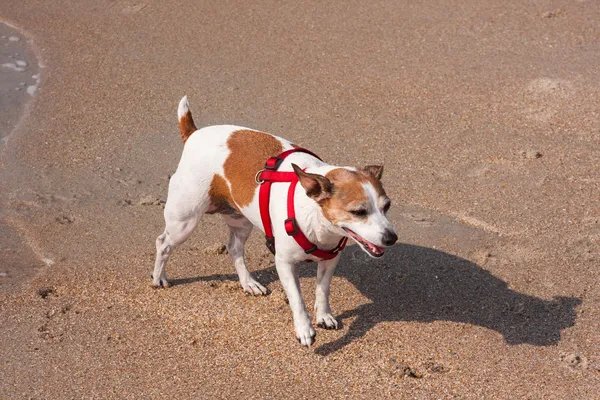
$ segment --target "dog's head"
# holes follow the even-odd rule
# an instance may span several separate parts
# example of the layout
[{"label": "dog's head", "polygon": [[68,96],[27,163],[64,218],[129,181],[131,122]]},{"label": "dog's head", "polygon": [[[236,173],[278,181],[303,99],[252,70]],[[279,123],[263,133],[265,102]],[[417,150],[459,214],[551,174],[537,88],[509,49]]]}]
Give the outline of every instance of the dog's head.
[{"label": "dog's head", "polygon": [[307,195],[318,203],[322,210],[324,216],[342,233],[356,241],[366,253],[373,257],[381,257],[385,251],[384,247],[393,245],[397,240],[396,231],[386,216],[391,203],[381,184],[383,166],[367,166],[360,170],[345,168],[336,168],[322,175],[305,172],[296,165],[292,164],[300,183],[305,190]]}]

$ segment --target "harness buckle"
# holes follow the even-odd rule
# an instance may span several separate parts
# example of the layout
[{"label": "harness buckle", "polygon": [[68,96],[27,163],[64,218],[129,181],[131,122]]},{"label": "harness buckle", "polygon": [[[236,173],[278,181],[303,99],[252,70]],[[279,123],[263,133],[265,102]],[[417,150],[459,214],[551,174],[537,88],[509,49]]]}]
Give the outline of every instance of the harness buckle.
[{"label": "harness buckle", "polygon": [[281,164],[284,160],[284,159],[277,157],[272,157],[267,160],[265,164],[265,168],[271,170],[277,170]]},{"label": "harness buckle", "polygon": [[264,181],[259,178],[261,173],[265,170],[263,169],[262,169],[258,171],[255,176],[255,183],[259,185],[260,185],[265,182]]},{"label": "harness buckle", "polygon": [[276,238],[272,237],[265,236],[266,242],[266,246],[270,252],[274,255],[275,255],[275,239]]},{"label": "harness buckle", "polygon": [[298,234],[299,230],[295,216],[291,218],[289,218],[284,221],[284,225],[286,232],[289,236],[294,236]]},{"label": "harness buckle", "polygon": [[318,249],[316,245],[314,243],[313,246],[311,248],[304,251],[306,254],[310,254],[314,252]]}]

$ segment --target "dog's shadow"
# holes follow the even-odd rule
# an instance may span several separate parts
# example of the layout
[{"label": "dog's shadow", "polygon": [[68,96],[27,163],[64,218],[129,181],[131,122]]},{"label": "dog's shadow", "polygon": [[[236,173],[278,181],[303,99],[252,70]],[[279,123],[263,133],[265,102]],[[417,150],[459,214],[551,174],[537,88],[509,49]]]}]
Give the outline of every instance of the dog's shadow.
[{"label": "dog's shadow", "polygon": [[[470,261],[434,249],[413,245],[399,244],[389,249],[383,259],[373,260],[354,246],[345,251],[335,273],[351,282],[370,302],[336,316],[340,321],[356,316],[345,335],[332,342],[321,345],[315,352],[325,355],[335,352],[354,340],[363,336],[379,322],[410,321],[430,322],[439,320],[472,324],[494,330],[503,335],[509,345],[526,344],[545,346],[558,343],[562,330],[574,325],[576,317],[575,308],[582,303],[580,299],[572,297],[557,297],[552,300],[546,300],[511,290],[506,283]],[[236,275],[214,275],[210,276],[176,280],[171,283],[178,284],[204,280],[238,279]],[[270,284],[278,278],[272,267],[254,273],[262,284]],[[316,264],[300,264],[299,269],[301,277],[314,277],[316,273]]]}]

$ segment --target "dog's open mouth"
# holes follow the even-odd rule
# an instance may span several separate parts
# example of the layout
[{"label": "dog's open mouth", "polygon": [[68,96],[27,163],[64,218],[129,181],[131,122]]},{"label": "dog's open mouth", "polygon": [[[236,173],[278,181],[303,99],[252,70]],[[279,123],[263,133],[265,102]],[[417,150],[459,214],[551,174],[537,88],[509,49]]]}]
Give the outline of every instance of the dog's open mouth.
[{"label": "dog's open mouth", "polygon": [[373,257],[377,258],[383,256],[385,252],[385,248],[375,245],[349,229],[344,227],[343,229],[349,234],[351,238],[355,240],[361,247],[363,250]]}]

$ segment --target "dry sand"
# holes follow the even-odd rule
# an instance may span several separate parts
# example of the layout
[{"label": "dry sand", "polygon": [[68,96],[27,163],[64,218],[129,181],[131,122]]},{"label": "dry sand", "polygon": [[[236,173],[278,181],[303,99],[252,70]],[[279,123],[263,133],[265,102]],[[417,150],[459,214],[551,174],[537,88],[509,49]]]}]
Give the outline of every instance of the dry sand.
[{"label": "dry sand", "polygon": [[[0,18],[19,28],[20,35],[34,44],[43,82],[1,154],[0,298],[2,365],[0,372],[0,398],[387,398],[598,399],[600,391],[600,35],[599,1],[325,2],[72,1],[11,0],[0,3]],[[353,246],[347,249],[332,284],[332,308],[344,327],[337,331],[319,330],[313,349],[300,348],[293,337],[291,317],[270,257],[256,232],[247,246],[249,267],[274,293],[258,298],[246,296],[238,289],[229,257],[216,251],[228,235],[219,217],[208,217],[194,236],[172,256],[169,273],[175,285],[166,291],[149,287],[156,235],[163,229],[161,201],[165,199],[169,174],[175,170],[182,148],[176,125],[176,104],[187,93],[199,124],[234,123],[273,132],[308,147],[335,164],[385,163],[385,186],[394,203],[391,213],[402,241],[382,261],[371,261]],[[314,304],[314,265],[304,265],[301,282],[309,308]]]}]

